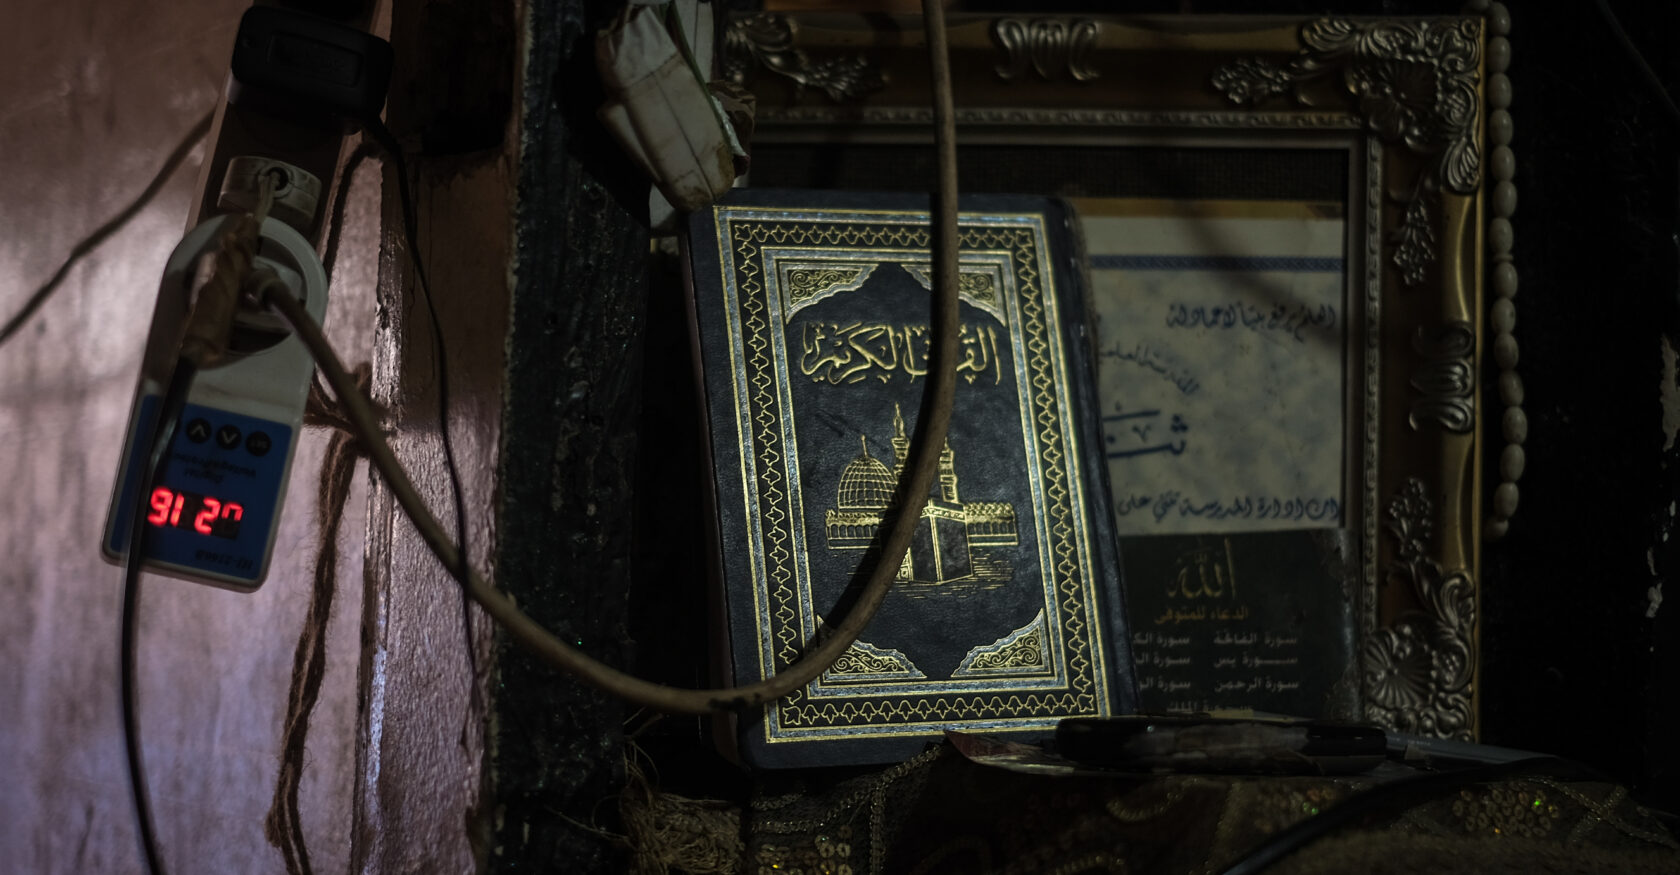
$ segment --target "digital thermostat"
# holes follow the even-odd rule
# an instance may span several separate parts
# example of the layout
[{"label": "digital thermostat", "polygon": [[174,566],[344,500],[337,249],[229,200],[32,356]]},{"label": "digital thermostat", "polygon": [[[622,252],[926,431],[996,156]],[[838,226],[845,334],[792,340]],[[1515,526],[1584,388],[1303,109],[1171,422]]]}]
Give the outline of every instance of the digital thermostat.
[{"label": "digital thermostat", "polygon": [[[136,495],[143,468],[144,439],[152,433],[194,291],[206,258],[214,253],[228,216],[210,219],[187,234],[166,264],[105,529],[101,552],[112,562],[125,562],[135,513],[144,514],[148,528],[144,566],[149,571],[247,591],[258,588],[266,576],[313,367],[308,351],[284,323],[270,313],[244,312],[237,318],[228,354],[221,362],[198,373],[159,475],[147,496]],[[263,223],[255,267],[272,269],[318,322],[328,303],[326,274],[308,241],[290,227],[271,217]]]}]

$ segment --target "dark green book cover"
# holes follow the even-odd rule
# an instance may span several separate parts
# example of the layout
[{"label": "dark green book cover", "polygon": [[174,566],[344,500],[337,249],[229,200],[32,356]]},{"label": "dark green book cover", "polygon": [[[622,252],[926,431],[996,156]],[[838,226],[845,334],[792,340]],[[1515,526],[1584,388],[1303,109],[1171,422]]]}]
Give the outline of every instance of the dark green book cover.
[{"label": "dark green book cover", "polygon": [[[1072,213],[1048,198],[1000,197],[965,198],[960,219],[961,348],[954,415],[936,484],[892,591],[871,625],[842,659],[806,689],[737,721],[739,753],[751,765],[785,767],[894,761],[912,755],[945,729],[1043,736],[1063,717],[1130,713],[1136,697],[1096,411]],[[724,606],[734,683],[756,682],[795,662],[853,584],[861,586],[874,562],[927,379],[931,271],[927,197],[745,189],[692,217],[690,265],[713,469]]]}]

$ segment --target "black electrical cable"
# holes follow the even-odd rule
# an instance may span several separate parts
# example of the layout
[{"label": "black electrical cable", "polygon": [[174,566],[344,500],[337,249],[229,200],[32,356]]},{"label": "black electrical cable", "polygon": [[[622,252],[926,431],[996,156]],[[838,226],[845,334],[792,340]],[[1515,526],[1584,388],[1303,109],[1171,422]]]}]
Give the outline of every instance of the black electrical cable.
[{"label": "black electrical cable", "polygon": [[1443,793],[1480,783],[1528,774],[1536,774],[1568,780],[1604,780],[1604,776],[1584,765],[1556,757],[1542,756],[1458,770],[1428,773],[1375,786],[1272,836],[1223,871],[1223,875],[1254,875],[1329,833],[1378,814],[1394,813],[1438,797]]},{"label": "black electrical cable", "polygon": [[8,341],[59,288],[73,267],[127,224],[161,192],[167,182],[201,140],[208,134],[213,118],[213,112],[204,114],[184,136],[165,160],[149,183],[133,201],[75,245],[51,277],[27,299],[21,309],[0,328],[0,346]]},{"label": "black electrical cable", "polygon": [[123,729],[131,789],[140,839],[149,873],[162,875],[165,871],[158,851],[145,773],[136,701],[137,684],[136,669],[140,577],[148,531],[146,510],[154,484],[167,467],[168,449],[176,433],[197,368],[189,360],[178,361],[152,427],[148,433],[139,456],[143,461],[132,502],[122,606],[120,654],[120,680]]},{"label": "black electrical cable", "polygon": [[[450,480],[456,523],[456,542],[459,548],[458,567],[449,570],[459,579],[465,579],[470,558],[463,489],[451,438],[450,417],[449,371],[445,339],[418,243],[418,221],[405,154],[395,136],[381,120],[376,117],[364,121],[367,130],[388,154],[393,162],[398,180],[398,195],[403,217],[405,239],[420,291],[429,313],[437,374],[437,381],[439,426],[447,473]],[[469,621],[466,626],[470,646],[471,626]]]}]

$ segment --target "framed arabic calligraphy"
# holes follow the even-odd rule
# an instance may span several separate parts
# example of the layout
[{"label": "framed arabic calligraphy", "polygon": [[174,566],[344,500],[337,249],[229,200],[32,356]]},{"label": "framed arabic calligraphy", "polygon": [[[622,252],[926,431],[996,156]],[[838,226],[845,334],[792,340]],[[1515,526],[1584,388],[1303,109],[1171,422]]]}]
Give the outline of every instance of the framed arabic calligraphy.
[{"label": "framed arabic calligraphy", "polygon": [[[1083,221],[1107,459],[1145,708],[1242,708],[1370,720],[1395,729],[1468,739],[1476,733],[1480,403],[1485,38],[1481,19],[1311,19],[951,16],[963,191],[1049,194],[1069,198]],[[933,177],[925,60],[913,18],[761,14],[729,25],[725,71],[758,97],[751,185],[924,191]]]}]

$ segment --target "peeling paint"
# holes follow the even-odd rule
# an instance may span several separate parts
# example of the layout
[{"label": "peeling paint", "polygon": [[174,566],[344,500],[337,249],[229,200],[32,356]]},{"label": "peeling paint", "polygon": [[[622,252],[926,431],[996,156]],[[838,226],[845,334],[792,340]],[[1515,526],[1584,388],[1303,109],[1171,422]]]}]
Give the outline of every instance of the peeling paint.
[{"label": "peeling paint", "polygon": [[1662,407],[1662,425],[1665,435],[1664,452],[1674,447],[1677,434],[1680,434],[1680,382],[1677,382],[1677,354],[1674,346],[1666,335],[1660,337],[1663,362],[1662,381],[1659,388]]}]

